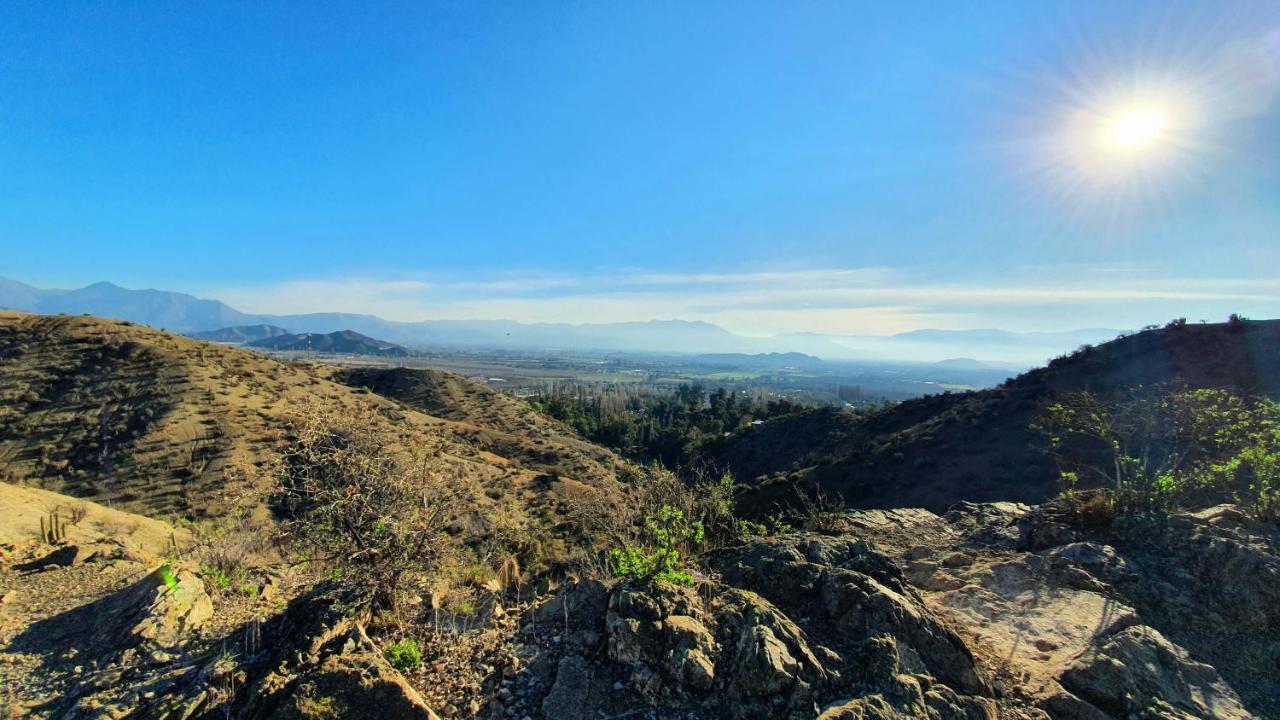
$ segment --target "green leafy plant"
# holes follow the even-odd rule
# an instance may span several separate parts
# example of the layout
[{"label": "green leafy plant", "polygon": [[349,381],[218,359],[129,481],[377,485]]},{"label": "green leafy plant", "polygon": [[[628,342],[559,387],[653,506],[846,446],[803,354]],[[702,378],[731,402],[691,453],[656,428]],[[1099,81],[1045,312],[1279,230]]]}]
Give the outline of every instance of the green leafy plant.
[{"label": "green leafy plant", "polygon": [[408,638],[403,640],[389,644],[384,650],[384,656],[393,667],[402,672],[413,669],[421,665],[422,660],[419,646],[414,639]]},{"label": "green leafy plant", "polygon": [[692,584],[694,578],[686,566],[680,548],[695,548],[703,542],[705,531],[701,521],[690,520],[682,510],[668,505],[663,505],[656,514],[645,517],[647,543],[610,549],[607,556],[615,576],[647,580],[655,579],[685,585]]},{"label": "green leafy plant", "polygon": [[1178,390],[1160,387],[1136,389],[1121,397],[1105,399],[1088,392],[1072,393],[1050,406],[1036,428],[1045,434],[1059,467],[1061,485],[1068,495],[1083,486],[1108,490],[1116,510],[1125,511],[1205,505],[1229,501],[1240,503],[1261,517],[1280,518],[1280,404],[1265,398],[1246,398],[1221,389]]},{"label": "green leafy plant", "polygon": [[217,567],[206,565],[200,565],[200,572],[204,579],[212,584],[216,589],[225,590],[232,585],[232,579],[231,575]]},{"label": "green leafy plant", "polygon": [[170,565],[164,563],[159,570],[162,582],[172,591],[176,591],[179,586],[177,578]]}]

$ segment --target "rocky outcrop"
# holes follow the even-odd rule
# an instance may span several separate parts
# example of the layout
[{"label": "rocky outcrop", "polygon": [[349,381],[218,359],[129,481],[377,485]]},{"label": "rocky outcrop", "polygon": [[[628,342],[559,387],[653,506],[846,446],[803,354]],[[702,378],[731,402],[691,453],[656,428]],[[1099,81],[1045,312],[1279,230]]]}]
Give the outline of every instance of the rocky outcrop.
[{"label": "rocky outcrop", "polygon": [[1140,717],[1263,717],[1280,712],[1280,686],[1276,681],[1273,649],[1280,637],[1279,529],[1226,505],[1196,513],[1117,515],[1097,498],[1087,496],[1031,507],[1008,504],[961,504],[945,515],[948,531],[921,537],[920,543],[902,542],[902,533],[862,533],[906,568],[906,575],[924,598],[980,657],[980,665],[991,668],[1007,699],[1046,709],[1053,717],[1098,719]]},{"label": "rocky outcrop", "polygon": [[877,638],[889,637],[917,669],[965,692],[990,695],[990,687],[980,675],[966,644],[927,607],[916,590],[912,588],[897,565],[867,542],[845,538],[827,538],[820,536],[796,536],[773,542],[761,542],[719,553],[709,561],[729,583],[756,590],[775,602],[791,616],[813,618],[813,631],[827,637],[850,657],[863,655],[864,646]]},{"label": "rocky outcrop", "polygon": [[[1112,516],[1088,511],[998,503],[959,505],[943,516],[916,510],[852,512],[841,518],[838,534],[798,533],[758,539],[702,555],[693,586],[594,578],[569,581],[533,605],[495,612],[484,628],[431,637],[427,663],[404,676],[392,668],[348,607],[318,586],[275,614],[208,638],[212,607],[199,579],[188,567],[163,567],[152,571],[116,552],[82,553],[68,564],[42,562],[56,547],[25,547],[7,567],[37,563],[19,576],[29,584],[0,594],[0,612],[29,605],[37,588],[49,595],[63,577],[85,579],[116,569],[126,573],[112,594],[26,628],[8,646],[50,671],[28,677],[67,677],[40,693],[59,714],[156,718],[433,718],[432,704],[446,717],[581,720],[623,716],[662,720],[835,719],[1024,720],[1099,720],[1280,717],[1280,530],[1226,505],[1193,514]],[[228,637],[243,653],[224,655]]]},{"label": "rocky outcrop", "polygon": [[1237,695],[1211,666],[1191,660],[1186,651],[1170,642],[1154,629],[1147,627],[1130,627],[1108,638],[1096,649],[1082,656],[1062,674],[1061,682],[1068,691],[1100,710],[1114,717],[1189,718],[1221,718],[1225,720],[1245,720],[1252,717],[1245,709]]},{"label": "rocky outcrop", "polygon": [[544,671],[531,667],[531,677],[543,672],[549,677],[540,707],[545,718],[593,717],[612,708],[650,707],[710,718],[813,718],[826,711],[833,717],[860,717],[865,708],[884,707],[897,714],[884,717],[994,718],[993,692],[961,639],[930,610],[891,560],[864,541],[798,534],[720,551],[707,559],[708,569],[720,577],[691,588],[657,583],[583,581],[569,584],[534,614],[534,626],[555,628]]},{"label": "rocky outcrop", "polygon": [[283,676],[270,679],[268,683],[279,682],[287,687],[270,713],[270,717],[286,720],[329,720],[367,718],[373,712],[383,720],[439,720],[435,713],[425,704],[420,696],[388,662],[359,625],[354,625],[346,632],[322,648],[316,658],[319,662],[309,662]]}]

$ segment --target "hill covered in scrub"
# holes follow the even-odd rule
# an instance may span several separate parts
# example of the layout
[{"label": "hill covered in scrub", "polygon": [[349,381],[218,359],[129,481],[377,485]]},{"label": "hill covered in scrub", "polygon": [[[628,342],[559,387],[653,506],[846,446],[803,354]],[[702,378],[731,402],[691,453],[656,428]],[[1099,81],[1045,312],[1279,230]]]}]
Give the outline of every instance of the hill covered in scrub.
[{"label": "hill covered in scrub", "polygon": [[[389,437],[408,438],[435,457],[440,468],[475,496],[478,505],[512,504],[518,516],[554,523],[552,508],[559,488],[609,485],[616,481],[615,471],[626,464],[606,450],[594,447],[589,458],[577,442],[563,448],[563,437],[511,439],[509,430],[523,422],[510,412],[513,402],[484,390],[455,412],[444,400],[422,411],[332,379],[334,368],[306,363],[280,362],[251,351],[199,341],[132,324],[89,317],[57,317],[0,312],[0,472],[6,482],[23,483],[118,506],[153,517],[207,517],[224,515],[246,487],[249,470],[277,460],[291,420],[309,408],[339,415],[371,417]],[[506,438],[502,443],[487,439],[493,432]],[[468,394],[461,388],[456,395],[459,401]],[[468,383],[455,377],[459,389]]]},{"label": "hill covered in scrub", "polygon": [[370,391],[428,415],[453,421],[472,432],[471,437],[478,446],[508,458],[516,458],[554,474],[570,477],[586,471],[591,475],[612,476],[629,466],[612,451],[582,438],[562,423],[536,411],[525,402],[455,374],[435,369],[383,368],[356,368],[335,371],[332,377],[339,382]]},{"label": "hill covered in scrub", "polygon": [[1280,321],[1239,321],[1221,324],[1175,323],[1079,350],[988,390],[935,395],[906,401],[866,415],[833,408],[818,408],[770,420],[761,426],[709,446],[702,459],[731,471],[740,483],[751,486],[745,501],[765,512],[777,503],[792,502],[796,482],[817,489],[854,507],[921,506],[941,513],[956,502],[1008,500],[1038,504],[1058,491],[1057,474],[1044,437],[1031,427],[1052,403],[1075,391],[1091,391],[1103,397],[1117,397],[1138,387],[1222,388],[1247,396],[1280,397]]},{"label": "hill covered in scrub", "polygon": [[268,336],[248,343],[251,347],[282,351],[292,351],[375,356],[384,357],[407,357],[410,353],[404,347],[372,338],[350,330],[344,330],[327,333],[303,333]]}]

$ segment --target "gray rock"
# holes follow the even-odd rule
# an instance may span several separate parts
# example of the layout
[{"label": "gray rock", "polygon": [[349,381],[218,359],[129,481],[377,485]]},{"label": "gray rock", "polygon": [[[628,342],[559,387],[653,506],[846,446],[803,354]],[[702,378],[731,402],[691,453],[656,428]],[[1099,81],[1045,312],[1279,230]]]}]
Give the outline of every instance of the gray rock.
[{"label": "gray rock", "polygon": [[1117,717],[1137,716],[1172,717],[1208,717],[1245,720],[1251,716],[1242,705],[1238,696],[1213,667],[1191,660],[1185,650],[1170,642],[1154,629],[1142,625],[1124,629],[1107,639],[1096,651],[1078,660],[1062,674],[1061,683],[1068,691],[1104,712]]},{"label": "gray rock", "polygon": [[585,659],[577,655],[567,655],[560,660],[552,688],[543,700],[541,708],[545,717],[567,720],[584,720],[590,716],[588,702],[592,681],[592,667]]}]

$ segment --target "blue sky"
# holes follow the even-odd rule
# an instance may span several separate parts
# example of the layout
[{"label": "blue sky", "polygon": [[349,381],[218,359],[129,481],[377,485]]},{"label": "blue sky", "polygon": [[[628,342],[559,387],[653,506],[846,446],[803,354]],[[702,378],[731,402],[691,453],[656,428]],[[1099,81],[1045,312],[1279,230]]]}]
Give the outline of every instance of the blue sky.
[{"label": "blue sky", "polygon": [[[1222,2],[562,3],[0,3],[0,275],[42,286],[69,287],[101,280],[215,296],[249,312],[361,311],[398,319],[495,317],[578,322],[680,317],[710,320],[747,333],[806,331],[885,333],[928,327],[1034,330],[1136,326],[1170,317],[1280,316],[1280,4]],[[1123,157],[1097,147],[1093,137],[1136,104],[1156,104],[1169,123],[1153,146]]]}]

